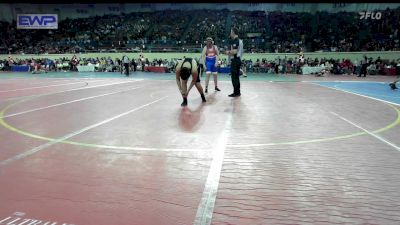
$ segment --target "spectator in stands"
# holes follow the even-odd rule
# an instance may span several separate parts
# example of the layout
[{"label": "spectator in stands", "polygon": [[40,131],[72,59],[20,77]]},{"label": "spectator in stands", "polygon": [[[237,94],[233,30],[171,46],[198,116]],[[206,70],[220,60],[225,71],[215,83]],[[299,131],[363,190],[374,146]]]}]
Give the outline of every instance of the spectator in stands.
[{"label": "spectator in stands", "polygon": [[[293,13],[289,12],[269,12],[268,16],[264,11],[253,12],[224,10],[220,11],[204,10],[200,12],[174,10],[152,13],[139,12],[135,13],[118,15],[109,15],[61,20],[59,29],[52,31],[22,30],[15,29],[16,23],[0,22],[0,29],[7,31],[0,34],[0,45],[14,53],[54,53],[67,53],[91,50],[98,51],[115,47],[123,48],[133,44],[147,45],[147,39],[151,39],[158,47],[164,43],[177,43],[185,48],[210,35],[216,40],[223,40],[227,35],[225,28],[230,22],[226,19],[232,14],[232,25],[240,25],[239,35],[244,37],[249,33],[262,34],[256,37],[244,38],[245,46],[255,52],[274,52],[298,52],[307,45],[309,51],[358,51],[362,50],[377,51],[400,50],[398,26],[398,15],[399,9],[389,9],[383,12],[382,20],[358,20],[358,12],[318,12],[314,14],[306,12]],[[364,33],[369,33],[364,39],[358,38]],[[334,24],[339,24],[340,29],[335,29]],[[316,17],[315,25],[311,20]],[[187,21],[192,18],[191,24]],[[165,37],[165,42],[160,41]],[[342,34],[348,34],[345,38]],[[271,48],[267,49],[267,43]],[[311,28],[316,25],[316,29]]]},{"label": "spectator in stands", "polygon": [[254,71],[255,73],[259,73],[260,67],[260,59],[257,59],[254,65],[253,66]]},{"label": "spectator in stands", "polygon": [[240,71],[240,75],[244,75],[242,76],[247,77],[247,71],[248,61],[247,61],[244,59],[243,58],[241,65]]},{"label": "spectator in stands", "polygon": [[135,59],[133,58],[131,62],[131,64],[133,68],[132,68],[135,73],[137,70],[137,65],[138,65]]},{"label": "spectator in stands", "polygon": [[4,62],[0,60],[0,70],[3,71],[4,71],[5,67],[5,63]]},{"label": "spectator in stands", "polygon": [[139,56],[141,64],[142,72],[144,72],[144,69],[146,61],[142,53],[139,55]]},{"label": "spectator in stands", "polygon": [[400,76],[400,57],[398,60],[397,58],[396,69],[396,75],[399,76]]},{"label": "spectator in stands", "polygon": [[333,66],[332,65],[329,61],[326,61],[325,65],[324,63],[326,72],[330,72],[331,71]]},{"label": "spectator in stands", "polygon": [[340,65],[341,65],[339,59],[336,59],[338,60],[334,61],[332,70],[333,74],[339,75],[344,74],[344,72]]},{"label": "spectator in stands", "polygon": [[115,63],[116,61],[117,69],[122,75],[123,71],[123,65],[122,60],[121,60],[118,58],[116,58]]},{"label": "spectator in stands", "polygon": [[281,69],[282,74],[285,74],[286,76],[287,66],[287,56],[286,54],[283,60],[282,58],[281,64],[282,70]]},{"label": "spectator in stands", "polygon": [[163,61],[161,58],[157,60],[156,58],[156,66],[162,67],[161,66]]},{"label": "spectator in stands", "polygon": [[46,60],[45,58],[45,70],[48,71],[46,72],[51,71],[53,64],[51,59],[47,58]]},{"label": "spectator in stands", "polygon": [[10,56],[8,58],[8,64],[9,66],[13,66],[15,64],[15,60]]},{"label": "spectator in stands", "polygon": [[106,69],[107,64],[106,60],[102,57],[100,60],[100,64],[99,69],[100,72],[104,72]]},{"label": "spectator in stands", "polygon": [[[359,74],[360,70],[359,61],[354,61],[354,63],[348,59],[336,60],[332,59],[318,58],[312,60],[308,58],[304,62],[311,66],[320,66],[324,65],[327,71],[331,70],[331,73],[336,74]],[[40,63],[42,67],[46,69],[46,71],[71,71],[69,58],[60,58],[55,60],[51,60],[48,58],[40,58],[18,59],[18,58],[14,60],[14,65],[26,65],[30,67],[30,71],[34,71],[36,63]],[[394,69],[398,73],[400,63],[400,59],[396,61],[390,61],[387,59],[381,59],[382,63],[380,65],[379,61],[367,58],[368,65],[366,69],[368,74],[372,75],[375,74],[385,75],[392,74]],[[108,71],[118,71],[117,65],[113,63],[111,68],[108,68],[106,60],[112,59],[109,57],[103,57],[99,59],[91,58],[82,58],[79,62],[80,65],[95,65],[95,71],[104,71],[105,68]],[[243,66],[246,66],[246,69],[255,68],[256,63],[260,61],[260,67],[259,71],[254,70],[251,72],[256,72],[269,73],[273,71],[275,67],[275,60],[279,59],[278,57],[271,60],[261,59],[257,59],[253,65],[250,59],[242,62]],[[169,71],[173,71],[174,67],[177,63],[177,59],[166,59],[161,62],[161,66],[165,66]],[[297,65],[295,60],[291,61],[291,57],[286,63],[287,71],[289,73],[291,67],[293,74],[296,68],[302,68]],[[9,71],[8,62],[8,58],[3,61],[3,71]],[[279,67],[279,72],[283,72],[285,64],[283,58]],[[228,66],[226,63],[226,58],[221,60],[221,68]],[[130,71],[134,71],[133,63],[132,61]],[[159,60],[154,60],[158,64]]]},{"label": "spectator in stands", "polygon": [[32,74],[39,74],[43,72],[47,73],[47,72],[42,63],[40,60],[36,60],[38,61],[33,61],[35,62],[34,65],[34,71],[33,69]]},{"label": "spectator in stands", "polygon": [[73,56],[70,62],[70,70],[73,71],[77,71],[77,66],[79,61],[76,55],[73,55]]}]

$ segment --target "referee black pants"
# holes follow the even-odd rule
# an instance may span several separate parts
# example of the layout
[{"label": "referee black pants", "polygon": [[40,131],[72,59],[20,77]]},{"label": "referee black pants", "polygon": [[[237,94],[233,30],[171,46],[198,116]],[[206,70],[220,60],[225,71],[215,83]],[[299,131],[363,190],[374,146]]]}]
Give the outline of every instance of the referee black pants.
[{"label": "referee black pants", "polygon": [[125,73],[128,77],[129,75],[129,63],[124,63],[125,71]]},{"label": "referee black pants", "polygon": [[365,77],[367,73],[367,64],[362,64],[360,72],[360,75],[359,76],[363,75]]},{"label": "referee black pants", "polygon": [[232,84],[234,89],[234,93],[233,94],[237,95],[241,94],[240,89],[240,80],[239,78],[240,74],[240,70],[241,62],[240,58],[233,58],[231,62],[231,74]]}]

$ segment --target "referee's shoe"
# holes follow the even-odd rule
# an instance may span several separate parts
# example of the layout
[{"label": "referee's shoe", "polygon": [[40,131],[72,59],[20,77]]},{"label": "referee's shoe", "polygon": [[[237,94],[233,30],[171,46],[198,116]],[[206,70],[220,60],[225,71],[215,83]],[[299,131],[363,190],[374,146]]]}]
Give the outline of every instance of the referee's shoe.
[{"label": "referee's shoe", "polygon": [[227,96],[232,97],[237,97],[241,96],[241,94],[237,94],[233,93]]}]

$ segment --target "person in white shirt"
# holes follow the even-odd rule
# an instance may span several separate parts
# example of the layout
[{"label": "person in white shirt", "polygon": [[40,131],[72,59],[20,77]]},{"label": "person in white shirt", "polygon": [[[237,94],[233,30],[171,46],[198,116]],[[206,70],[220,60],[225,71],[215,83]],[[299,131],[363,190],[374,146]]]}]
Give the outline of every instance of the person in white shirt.
[{"label": "person in white shirt", "polygon": [[227,54],[230,59],[231,63],[230,62],[231,72],[231,77],[233,89],[234,89],[232,94],[228,95],[229,97],[233,97],[235,98],[241,96],[240,85],[240,77],[239,79],[240,73],[241,59],[243,55],[243,40],[239,39],[238,35],[239,31],[237,27],[232,27],[231,30],[230,37],[232,38],[231,45],[231,49],[230,51],[226,51],[225,54]]},{"label": "person in white shirt", "polygon": [[122,60],[124,65],[125,71],[125,75],[128,76],[129,76],[129,59],[127,55],[124,55]]}]

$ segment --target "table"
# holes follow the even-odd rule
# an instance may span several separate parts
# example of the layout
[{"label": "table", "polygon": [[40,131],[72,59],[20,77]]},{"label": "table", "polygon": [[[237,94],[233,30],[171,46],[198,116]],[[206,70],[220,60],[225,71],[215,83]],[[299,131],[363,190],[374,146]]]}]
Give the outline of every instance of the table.
[{"label": "table", "polygon": [[322,71],[323,70],[325,70],[325,67],[315,67],[303,66],[302,69],[302,73],[303,75],[308,74],[318,73]]},{"label": "table", "polygon": [[84,66],[77,66],[78,71],[81,72],[94,72],[95,70],[95,66],[93,65],[88,65]]},{"label": "table", "polygon": [[386,75],[388,75],[395,76],[396,74],[396,68],[394,67],[390,67],[392,68],[384,68],[384,71]]},{"label": "table", "polygon": [[166,73],[167,69],[167,67],[151,66],[145,66],[144,69],[145,72],[163,73]]},{"label": "table", "polygon": [[29,66],[11,66],[11,71],[16,72],[28,72],[29,70]]}]

